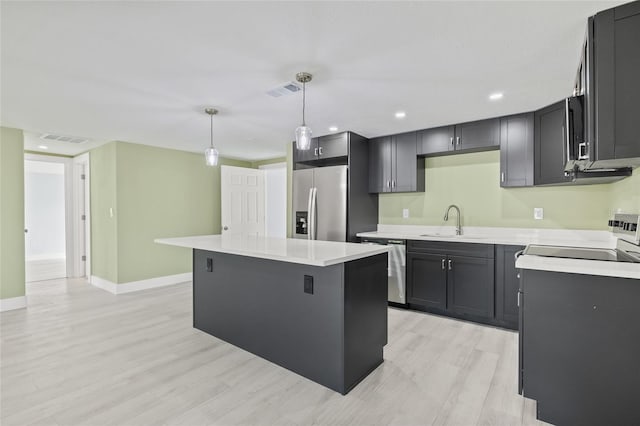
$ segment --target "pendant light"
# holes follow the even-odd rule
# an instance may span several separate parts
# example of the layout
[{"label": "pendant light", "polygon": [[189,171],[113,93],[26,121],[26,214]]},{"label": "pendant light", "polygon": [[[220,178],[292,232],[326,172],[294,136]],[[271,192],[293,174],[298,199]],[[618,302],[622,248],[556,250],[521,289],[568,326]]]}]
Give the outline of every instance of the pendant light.
[{"label": "pendant light", "polygon": [[204,112],[210,116],[210,147],[205,150],[205,158],[207,166],[216,166],[218,163],[219,152],[213,145],[213,116],[217,114],[218,110],[211,108],[206,108]]},{"label": "pendant light", "polygon": [[296,146],[298,150],[309,150],[311,146],[312,130],[306,126],[305,119],[305,109],[306,83],[312,81],[312,74],[305,72],[300,72],[296,74],[296,80],[303,84],[303,92],[302,115],[302,125],[296,128],[295,132],[296,140]]}]

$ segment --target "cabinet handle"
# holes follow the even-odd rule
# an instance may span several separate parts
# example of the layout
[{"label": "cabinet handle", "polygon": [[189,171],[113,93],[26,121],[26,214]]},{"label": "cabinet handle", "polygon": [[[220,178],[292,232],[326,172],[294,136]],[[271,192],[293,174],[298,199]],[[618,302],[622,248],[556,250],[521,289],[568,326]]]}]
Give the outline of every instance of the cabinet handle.
[{"label": "cabinet handle", "polygon": [[459,135],[457,138],[456,136],[456,141],[457,145],[460,145],[461,143]]},{"label": "cabinet handle", "polygon": [[444,270],[445,270],[445,261],[444,257],[441,261],[441,269]]},{"label": "cabinet handle", "polygon": [[520,307],[521,305],[521,294],[519,291],[517,294],[517,306]]},{"label": "cabinet handle", "polygon": [[393,180],[391,182],[391,187],[394,188],[396,187],[396,182],[397,181]]},{"label": "cabinet handle", "polygon": [[451,271],[452,269],[452,261],[450,258],[448,261],[448,270]]},{"label": "cabinet handle", "polygon": [[315,148],[314,151],[314,156],[318,156],[318,148]]},{"label": "cabinet handle", "polygon": [[452,146],[454,146],[454,137],[451,137],[450,140]]},{"label": "cabinet handle", "polygon": [[503,172],[501,172],[501,182],[503,182],[504,184],[505,178],[505,173]]},{"label": "cabinet handle", "polygon": [[319,149],[319,155],[322,155],[323,154],[322,149],[322,147],[317,148]]},{"label": "cabinet handle", "polygon": [[389,189],[391,186],[391,181],[389,180],[387,180],[386,185]]}]

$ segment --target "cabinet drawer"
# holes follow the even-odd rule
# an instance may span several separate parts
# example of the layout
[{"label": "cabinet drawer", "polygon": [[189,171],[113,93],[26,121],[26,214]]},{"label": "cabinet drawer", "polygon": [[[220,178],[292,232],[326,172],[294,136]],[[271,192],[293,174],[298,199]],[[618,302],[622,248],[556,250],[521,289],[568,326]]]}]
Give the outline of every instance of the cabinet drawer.
[{"label": "cabinet drawer", "polygon": [[459,242],[429,241],[412,240],[407,241],[407,251],[419,253],[429,253],[440,254],[444,253],[452,255],[467,256],[471,257],[494,258],[494,245],[490,244],[483,244]]}]

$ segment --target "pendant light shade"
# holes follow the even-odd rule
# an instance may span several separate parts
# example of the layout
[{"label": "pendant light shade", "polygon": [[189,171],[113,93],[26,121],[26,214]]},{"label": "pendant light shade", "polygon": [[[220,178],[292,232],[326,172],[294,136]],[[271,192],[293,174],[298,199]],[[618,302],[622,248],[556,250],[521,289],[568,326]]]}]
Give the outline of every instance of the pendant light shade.
[{"label": "pendant light shade", "polygon": [[298,150],[309,150],[311,146],[312,131],[310,127],[306,126],[298,126],[295,131],[296,142],[296,146]]},{"label": "pendant light shade", "polygon": [[207,166],[216,166],[218,163],[219,153],[217,149],[213,145],[213,116],[217,114],[218,110],[211,108],[206,108],[205,111],[210,117],[210,147],[205,150],[205,160]]},{"label": "pendant light shade", "polygon": [[307,82],[311,81],[312,75],[305,72],[301,72],[296,75],[296,80],[303,84],[303,93],[302,116],[302,125],[296,128],[295,132],[296,142],[296,148],[299,150],[309,150],[311,146],[312,131],[310,127],[306,126],[305,119],[306,86]]}]

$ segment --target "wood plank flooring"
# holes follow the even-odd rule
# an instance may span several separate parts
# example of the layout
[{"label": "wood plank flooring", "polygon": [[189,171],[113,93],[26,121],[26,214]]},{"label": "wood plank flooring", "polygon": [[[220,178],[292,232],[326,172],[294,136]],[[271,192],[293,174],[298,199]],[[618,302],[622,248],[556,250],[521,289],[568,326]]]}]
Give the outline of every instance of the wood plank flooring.
[{"label": "wood plank flooring", "polygon": [[192,292],[190,283],[116,296],[90,286],[83,280],[57,280],[28,284],[28,309],[1,313],[0,388],[0,424],[5,425],[231,425],[239,424],[316,425],[528,425],[544,424],[535,420],[535,402],[517,395],[517,333],[421,313],[395,309],[389,309],[389,342],[384,351],[385,362],[345,397],[271,363],[192,328]]}]

